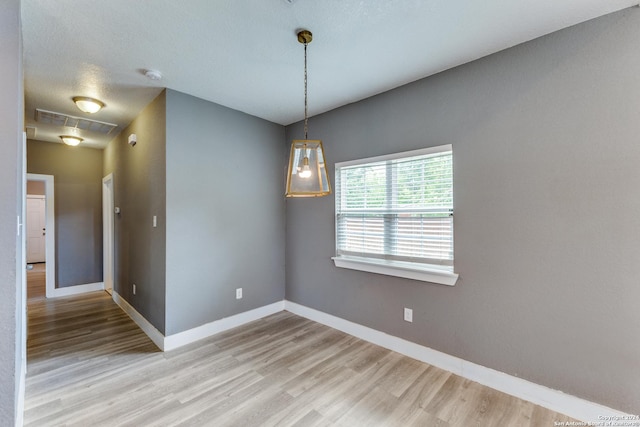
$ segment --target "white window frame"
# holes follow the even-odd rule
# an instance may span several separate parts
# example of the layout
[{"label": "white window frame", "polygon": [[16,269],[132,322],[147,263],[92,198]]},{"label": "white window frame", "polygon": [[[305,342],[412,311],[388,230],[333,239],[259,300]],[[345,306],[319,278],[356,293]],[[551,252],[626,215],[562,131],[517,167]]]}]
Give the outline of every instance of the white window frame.
[{"label": "white window frame", "polygon": [[[454,286],[458,278],[458,274],[453,271],[453,266],[442,266],[434,264],[427,264],[356,256],[338,255],[338,221],[337,210],[340,202],[336,200],[336,213],[335,222],[336,256],[332,258],[336,267],[356,270],[416,280],[445,285]],[[434,154],[453,150],[451,144],[439,146],[399,153],[336,163],[334,173],[337,185],[340,178],[339,172],[341,168],[385,161],[394,160],[416,156]]]}]

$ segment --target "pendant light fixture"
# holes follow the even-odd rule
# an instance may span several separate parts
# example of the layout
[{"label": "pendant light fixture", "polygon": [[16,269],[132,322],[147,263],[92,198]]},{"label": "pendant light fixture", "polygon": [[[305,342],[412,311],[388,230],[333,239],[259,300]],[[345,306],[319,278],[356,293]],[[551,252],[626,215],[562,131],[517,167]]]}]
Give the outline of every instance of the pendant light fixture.
[{"label": "pendant light fixture", "polygon": [[291,147],[287,178],[286,197],[319,197],[331,194],[330,183],[328,176],[325,158],[321,140],[308,140],[308,110],[307,87],[307,46],[312,40],[312,33],[306,30],[302,30],[297,35],[298,41],[304,45],[304,140],[294,140]]}]

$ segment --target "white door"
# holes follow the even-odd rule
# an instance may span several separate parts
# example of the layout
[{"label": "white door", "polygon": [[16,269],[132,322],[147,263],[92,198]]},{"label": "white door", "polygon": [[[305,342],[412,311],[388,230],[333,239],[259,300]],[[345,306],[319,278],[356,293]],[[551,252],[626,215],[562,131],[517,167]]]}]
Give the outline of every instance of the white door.
[{"label": "white door", "polygon": [[32,263],[45,262],[46,223],[45,206],[45,196],[39,196],[27,195],[27,210],[26,214],[27,230],[27,262]]}]

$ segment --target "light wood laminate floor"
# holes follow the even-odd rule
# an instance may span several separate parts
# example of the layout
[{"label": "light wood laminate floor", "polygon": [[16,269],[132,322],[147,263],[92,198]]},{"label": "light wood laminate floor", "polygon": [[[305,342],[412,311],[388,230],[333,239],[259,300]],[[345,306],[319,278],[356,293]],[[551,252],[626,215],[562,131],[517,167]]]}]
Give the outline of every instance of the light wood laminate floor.
[{"label": "light wood laminate floor", "polygon": [[287,312],[282,312],[170,352],[162,353],[104,291],[79,296],[55,299],[34,298],[29,300],[28,363],[25,409],[26,426],[425,426],[553,426],[555,422],[571,420],[566,417],[494,390]]},{"label": "light wood laminate floor", "polygon": [[32,268],[27,270],[27,299],[33,299],[44,298],[46,293],[46,263],[37,263],[35,264],[30,264]]}]

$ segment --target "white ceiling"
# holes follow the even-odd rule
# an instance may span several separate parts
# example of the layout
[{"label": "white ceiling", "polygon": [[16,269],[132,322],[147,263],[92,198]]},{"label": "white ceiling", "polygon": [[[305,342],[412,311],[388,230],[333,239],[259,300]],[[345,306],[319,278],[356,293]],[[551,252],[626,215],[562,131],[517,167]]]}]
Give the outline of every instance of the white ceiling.
[{"label": "white ceiling", "polygon": [[[120,125],[117,132],[130,123],[149,102],[165,87],[189,94],[284,125],[303,119],[303,47],[296,40],[297,29],[306,28],[313,32],[314,40],[309,46],[309,111],[311,116],[373,95],[578,23],[637,4],[638,0],[211,0],[22,0],[22,8],[27,126],[37,126],[37,139],[55,142],[69,129],[34,122],[36,108],[84,117],[90,116],[76,109],[71,100],[73,96],[92,96],[103,101],[107,107],[90,118]],[[104,136],[88,132],[80,132],[87,146],[104,147],[114,135]],[[158,69],[165,78],[152,82],[143,75],[144,69]]]}]

